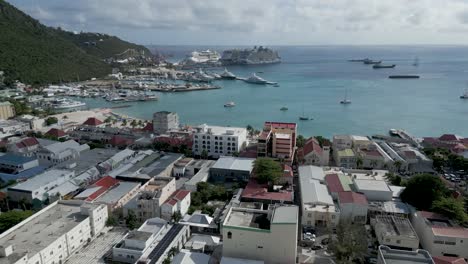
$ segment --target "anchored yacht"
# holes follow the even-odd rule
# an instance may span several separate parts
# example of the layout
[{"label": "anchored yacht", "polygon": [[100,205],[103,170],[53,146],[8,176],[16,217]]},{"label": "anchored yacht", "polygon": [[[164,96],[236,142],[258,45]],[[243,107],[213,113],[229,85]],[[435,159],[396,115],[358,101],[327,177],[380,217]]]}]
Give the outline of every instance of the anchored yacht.
[{"label": "anchored yacht", "polygon": [[221,78],[226,79],[236,79],[236,76],[232,73],[230,72],[225,68],[223,72],[220,74]]},{"label": "anchored yacht", "polygon": [[249,77],[245,80],[245,81],[249,83],[260,84],[267,84],[268,82],[268,81],[258,76],[254,73]]}]

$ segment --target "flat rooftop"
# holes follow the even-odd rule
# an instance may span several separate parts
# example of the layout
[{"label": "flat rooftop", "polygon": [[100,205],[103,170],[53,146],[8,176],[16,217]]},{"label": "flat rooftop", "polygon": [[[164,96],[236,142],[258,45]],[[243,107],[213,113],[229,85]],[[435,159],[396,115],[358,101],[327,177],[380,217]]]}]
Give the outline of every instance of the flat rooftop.
[{"label": "flat rooftop", "polygon": [[9,264],[16,263],[16,261],[26,254],[30,257],[47,247],[53,242],[75,227],[81,222],[87,218],[87,216],[80,214],[80,204],[70,204],[58,203],[42,210],[19,224],[17,229],[9,233],[8,231],[0,236],[0,245],[5,246],[13,245],[15,253],[7,258],[0,257],[0,264]]},{"label": "flat rooftop", "polygon": [[143,173],[149,175],[150,177],[157,176],[162,172],[166,170],[167,168],[178,160],[182,157],[183,157],[183,154],[173,153],[164,153],[164,155],[160,156],[160,158],[147,165],[145,168],[142,168],[141,173]]},{"label": "flat rooftop", "polygon": [[385,264],[423,264],[425,263],[430,264],[434,263],[431,256],[429,252],[425,250],[419,249],[415,251],[400,250],[392,249],[386,246],[381,245],[379,248],[379,255],[382,256],[383,262]]},{"label": "flat rooftop", "polygon": [[409,238],[418,238],[416,233],[413,228],[410,222],[407,218],[391,216],[385,216],[375,216],[376,226],[379,225],[385,230],[386,235],[393,236],[399,236]]},{"label": "flat rooftop", "polygon": [[226,221],[225,222],[225,226],[244,227],[249,228],[253,228],[266,230],[270,230],[270,222],[268,219],[268,212],[259,210],[246,210],[239,208],[232,208],[232,209]]},{"label": "flat rooftop", "polygon": [[386,191],[394,193],[392,191],[385,181],[381,180],[374,180],[360,179],[356,179],[355,178],[354,183],[358,191]]},{"label": "flat rooftop", "polygon": [[36,190],[41,187],[47,184],[56,180],[60,177],[64,177],[73,172],[69,170],[65,170],[51,169],[33,177],[24,182],[14,186],[8,189],[14,190],[31,191],[32,191]]},{"label": "flat rooftop", "polygon": [[224,157],[220,157],[212,167],[214,169],[224,169],[229,170],[246,171],[250,172],[253,170],[254,164],[255,159],[251,158],[246,158],[232,157],[222,156]]},{"label": "flat rooftop", "polygon": [[298,222],[298,207],[296,206],[279,206],[274,209],[274,212],[272,218],[272,223],[275,224],[286,224],[284,223],[297,224]]},{"label": "flat rooftop", "polygon": [[60,164],[57,168],[68,168],[75,171],[76,175],[80,174],[85,171],[94,166],[109,159],[118,152],[118,150],[112,149],[95,148],[95,149],[85,151],[80,153],[79,158]]}]

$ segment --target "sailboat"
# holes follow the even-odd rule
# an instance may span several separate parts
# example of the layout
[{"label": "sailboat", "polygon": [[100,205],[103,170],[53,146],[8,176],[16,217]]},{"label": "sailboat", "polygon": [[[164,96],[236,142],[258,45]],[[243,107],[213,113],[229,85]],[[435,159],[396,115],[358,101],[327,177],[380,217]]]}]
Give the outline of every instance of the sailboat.
[{"label": "sailboat", "polygon": [[340,101],[340,104],[346,104],[344,105],[348,104],[351,104],[351,99],[350,101],[347,97],[347,89],[345,89],[345,95],[344,99]]},{"label": "sailboat", "polygon": [[468,89],[465,89],[464,93],[460,96],[460,99],[468,99]]},{"label": "sailboat", "polygon": [[417,57],[416,56],[412,65],[416,67],[419,65],[419,58]]},{"label": "sailboat", "polygon": [[304,107],[302,113],[302,114],[303,115],[299,116],[299,120],[304,121],[310,120],[309,117],[305,116],[304,111]]}]

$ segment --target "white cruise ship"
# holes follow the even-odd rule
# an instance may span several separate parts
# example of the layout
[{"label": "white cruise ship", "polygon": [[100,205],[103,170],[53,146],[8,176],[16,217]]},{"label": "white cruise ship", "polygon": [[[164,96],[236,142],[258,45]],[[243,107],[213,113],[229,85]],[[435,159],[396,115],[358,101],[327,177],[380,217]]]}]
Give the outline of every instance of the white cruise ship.
[{"label": "white cruise ship", "polygon": [[194,66],[202,64],[207,65],[215,65],[219,64],[219,61],[221,57],[219,53],[215,51],[207,50],[203,51],[194,51],[189,54],[182,62],[181,60],[181,64],[187,66]]}]

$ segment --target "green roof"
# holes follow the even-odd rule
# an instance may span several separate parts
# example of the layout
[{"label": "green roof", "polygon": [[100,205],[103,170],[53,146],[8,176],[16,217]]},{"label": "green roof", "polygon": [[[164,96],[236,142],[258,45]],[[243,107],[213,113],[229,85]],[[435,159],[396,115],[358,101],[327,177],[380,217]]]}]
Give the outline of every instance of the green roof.
[{"label": "green roof", "polygon": [[338,177],[341,184],[345,192],[346,191],[352,191],[350,185],[351,187],[352,182],[350,178],[351,177],[349,177],[345,175],[339,174]]},{"label": "green roof", "polygon": [[338,151],[338,156],[343,157],[354,157],[355,155],[353,150],[351,149],[346,149]]}]

